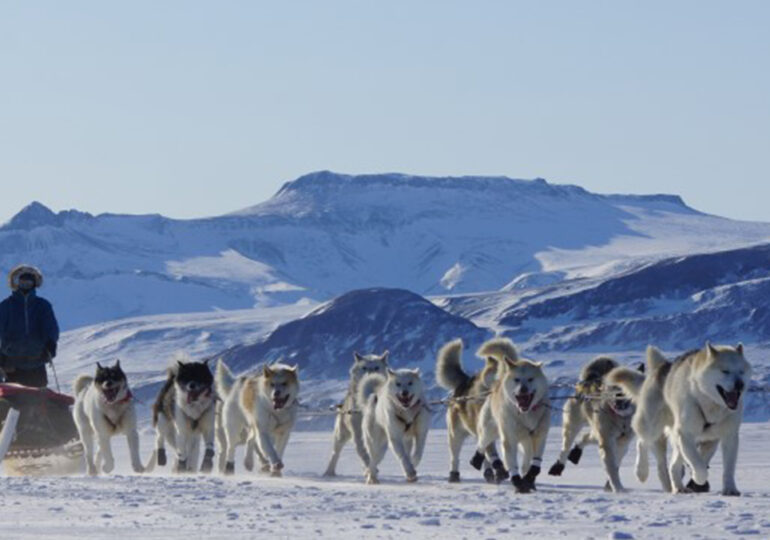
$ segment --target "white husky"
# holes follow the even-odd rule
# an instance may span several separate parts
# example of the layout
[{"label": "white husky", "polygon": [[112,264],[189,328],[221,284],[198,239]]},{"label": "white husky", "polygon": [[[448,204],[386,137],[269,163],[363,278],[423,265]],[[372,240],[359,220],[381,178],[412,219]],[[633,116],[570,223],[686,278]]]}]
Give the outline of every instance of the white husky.
[{"label": "white husky", "polygon": [[[633,419],[633,427],[639,437],[637,464],[637,475],[643,482],[649,474],[648,449],[652,448],[656,456],[659,478],[664,489],[676,492],[704,492],[710,489],[708,481],[708,465],[721,441],[723,458],[723,495],[739,495],[734,478],[737,459],[739,436],[743,407],[743,394],[751,373],[751,367],[744,357],[742,344],[735,347],[714,346],[708,343],[703,349],[687,353],[672,363],[667,362],[658,349],[650,347],[647,352],[647,368],[645,376],[625,368],[617,368],[608,374],[608,380],[620,386],[637,404],[637,411]],[[666,434],[672,443],[673,450],[670,468],[666,468]],[[686,487],[683,482],[685,463],[690,467],[692,478]]]},{"label": "white husky", "polygon": [[365,445],[369,456],[369,462],[365,475],[368,484],[378,484],[378,467],[389,445],[402,466],[407,482],[415,482],[417,478],[416,468],[422,459],[430,422],[430,413],[425,405],[423,385],[419,370],[400,369],[396,370],[388,369],[385,376],[374,374],[367,375],[362,381],[359,388],[359,401],[363,406],[363,428]]},{"label": "white husky", "polygon": [[[542,364],[519,358],[516,348],[510,340],[499,337],[484,344],[478,354],[482,356],[496,358],[500,365],[501,372],[481,410],[478,425],[477,457],[486,457],[496,471],[504,470],[511,474],[511,480],[518,493],[528,493],[535,489],[535,479],[540,472],[543,453],[550,424],[550,401],[548,395],[548,382],[542,370]],[[499,437],[502,443],[503,463],[489,452],[492,444]],[[517,453],[520,446],[523,452],[521,472],[526,471],[524,477],[520,473]]]},{"label": "white husky", "polygon": [[369,459],[364,443],[362,431],[362,413],[357,401],[359,384],[364,376],[370,373],[382,374],[386,372],[389,352],[385,351],[382,355],[370,354],[364,356],[354,351],[354,361],[350,371],[350,381],[348,391],[337,415],[335,423],[333,451],[326,469],[324,476],[331,477],[335,476],[337,463],[344,445],[352,438],[357,452],[362,462],[364,467],[368,467]]},{"label": "white husky", "polygon": [[282,459],[289,437],[297,416],[299,386],[298,367],[277,363],[263,367],[262,374],[255,376],[246,376],[235,379],[223,403],[221,421],[224,430],[225,450],[225,474],[234,473],[234,455],[236,447],[246,441],[251,440],[249,452],[255,448],[264,465],[269,465],[270,474],[279,477],[284,466]]},{"label": "white husky", "polygon": [[[220,358],[217,364],[215,375],[215,382],[217,393],[222,400],[217,403],[216,414],[216,429],[219,453],[219,471],[231,475],[234,471],[234,463],[228,466],[228,448],[227,427],[228,423],[233,433],[229,444],[235,449],[238,445],[247,444],[244,466],[249,471],[253,470],[255,454],[259,456],[262,467],[262,472],[270,471],[270,465],[256,449],[256,441],[251,437],[247,420],[240,405],[238,397],[246,377],[236,378]],[[240,433],[235,433],[240,426]]]},{"label": "white husky", "polygon": [[[73,415],[83,445],[88,475],[95,475],[100,464],[103,472],[108,473],[114,469],[114,459],[111,448],[110,440],[112,436],[121,433],[126,435],[130,453],[132,467],[135,472],[143,472],[143,467],[140,461],[136,414],[131,393],[124,373],[118,360],[114,366],[104,368],[98,362],[95,377],[84,375],[79,376],[74,384],[75,401]],[[94,455],[94,438],[98,441],[98,452]]]}]

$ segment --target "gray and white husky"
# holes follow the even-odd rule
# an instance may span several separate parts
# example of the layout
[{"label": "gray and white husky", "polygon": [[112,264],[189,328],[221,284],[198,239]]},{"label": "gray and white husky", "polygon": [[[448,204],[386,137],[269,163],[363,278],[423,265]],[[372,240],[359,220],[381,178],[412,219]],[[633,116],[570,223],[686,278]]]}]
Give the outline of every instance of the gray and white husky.
[{"label": "gray and white husky", "polygon": [[215,405],[217,398],[213,385],[213,377],[207,361],[201,362],[178,362],[169,370],[166,382],[160,391],[153,406],[153,423],[156,429],[156,448],[148,464],[148,470],[152,470],[156,464],[162,466],[166,464],[167,460],[165,445],[168,444],[176,453],[176,463],[175,468],[177,472],[197,471],[202,438],[205,448],[204,458],[200,467],[200,472],[210,472],[213,468],[215,425]]},{"label": "gray and white husky", "polygon": [[236,447],[246,441],[253,440],[249,451],[256,450],[263,464],[268,466],[272,476],[281,476],[283,467],[283,456],[298,413],[298,398],[299,390],[298,367],[276,363],[264,366],[261,374],[254,376],[241,376],[234,380],[223,403],[221,425],[224,429],[225,453],[225,474],[234,473],[234,455]]},{"label": "gray and white husky", "polygon": [[[619,468],[622,460],[634,435],[631,423],[635,408],[629,399],[624,396],[618,387],[607,384],[605,379],[607,374],[619,365],[613,359],[605,357],[597,357],[583,367],[580,374],[580,380],[576,386],[576,398],[566,400],[563,409],[562,448],[559,457],[549,471],[549,475],[560,476],[564,470],[567,459],[576,465],[580,460],[583,448],[589,444],[598,444],[600,455],[609,480],[604,488],[617,492],[624,491],[619,474]],[[586,426],[590,427],[578,443],[573,446],[581,431]]]},{"label": "gray and white husky", "polygon": [[[681,492],[709,492],[708,473],[709,463],[721,442],[723,459],[723,495],[740,495],[735,482],[735,472],[743,407],[743,395],[751,375],[751,367],[744,357],[743,347],[715,346],[707,342],[705,348],[687,353],[672,363],[667,362],[661,352],[653,347],[647,348],[647,372],[643,375],[626,368],[617,368],[608,375],[609,381],[622,387],[638,406],[633,419],[633,427],[639,437],[636,475],[643,482],[649,474],[648,451],[652,449],[656,457],[660,481],[665,491]],[[673,448],[670,467],[666,466],[667,437]],[[685,487],[683,480],[685,463],[689,468],[693,477]]]},{"label": "gray and white husky", "polygon": [[379,483],[378,468],[389,445],[402,467],[408,483],[417,481],[417,467],[422,459],[430,422],[430,413],[426,406],[424,395],[424,388],[419,369],[414,370],[404,369],[393,370],[389,368],[385,375],[369,374],[362,381],[359,387],[359,401],[363,406],[363,416],[362,423],[365,446],[370,459],[365,474],[366,482],[370,484]]},{"label": "gray and white husky", "polygon": [[[75,402],[73,412],[74,420],[84,447],[84,452],[88,474],[95,475],[100,465],[103,472],[108,473],[114,469],[114,460],[110,443],[111,437],[121,433],[126,436],[133,470],[138,473],[143,472],[139,451],[139,439],[137,429],[137,419],[131,392],[125,375],[118,360],[113,367],[104,367],[97,363],[95,377],[80,375],[74,383]],[[98,442],[98,451],[94,454],[94,442]]]},{"label": "gray and white husky", "polygon": [[[535,489],[535,479],[540,472],[543,453],[550,424],[550,402],[548,394],[548,383],[541,364],[520,358],[513,342],[503,337],[486,342],[478,354],[496,358],[500,364],[500,372],[480,412],[477,454],[474,459],[485,458],[492,463],[494,469],[504,476],[506,470],[511,476],[511,480],[518,493],[528,493]],[[497,438],[501,439],[503,462],[491,455],[489,449]],[[520,447],[522,451],[521,473],[517,454]]]},{"label": "gray and white husky", "polygon": [[358,402],[358,386],[364,376],[371,373],[378,374],[384,374],[388,366],[387,361],[390,352],[386,351],[382,355],[370,354],[364,355],[354,352],[354,362],[350,369],[350,380],[348,390],[344,400],[339,410],[335,421],[333,450],[325,472],[323,476],[330,477],[336,476],[336,466],[344,445],[352,438],[358,455],[364,467],[369,465],[369,457],[364,444],[362,429],[362,419],[363,415]]},{"label": "gray and white husky", "polygon": [[[463,369],[461,360],[462,356],[463,344],[461,339],[456,339],[444,345],[437,355],[436,370],[436,379],[439,385],[450,392],[453,399],[449,403],[446,416],[450,453],[450,463],[449,482],[460,482],[459,463],[460,452],[464,442],[468,436],[476,436],[478,432],[478,421],[480,411],[493,382],[496,378],[499,364],[495,357],[482,355],[483,346],[476,355],[485,360],[485,365],[481,371],[473,375],[468,375]],[[477,469],[483,469],[485,479],[489,482],[505,480],[505,472],[500,470],[496,476],[490,461],[478,453],[470,463]],[[494,461],[498,459],[494,442],[487,451]]]}]

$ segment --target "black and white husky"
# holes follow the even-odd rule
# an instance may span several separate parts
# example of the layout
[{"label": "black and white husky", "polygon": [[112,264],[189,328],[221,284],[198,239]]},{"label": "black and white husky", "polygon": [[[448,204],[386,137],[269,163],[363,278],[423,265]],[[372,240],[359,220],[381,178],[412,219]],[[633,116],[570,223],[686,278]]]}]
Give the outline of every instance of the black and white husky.
[{"label": "black and white husky", "polygon": [[[114,460],[110,443],[111,437],[121,433],[127,437],[133,471],[143,472],[139,454],[139,443],[136,414],[131,392],[125,375],[118,360],[113,367],[104,367],[97,363],[95,376],[81,375],[74,382],[75,403],[73,411],[74,420],[84,447],[84,452],[88,474],[95,475],[100,465],[103,472],[108,473],[114,469]],[[98,451],[94,454],[94,440],[98,443]]]},{"label": "black and white husky", "polygon": [[350,381],[348,391],[336,417],[334,432],[333,450],[324,476],[329,477],[335,476],[337,463],[344,445],[352,438],[358,455],[364,467],[369,465],[369,457],[365,447],[362,429],[362,417],[361,404],[358,403],[358,387],[363,377],[370,373],[385,374],[388,366],[387,360],[390,352],[386,351],[382,355],[372,354],[364,355],[354,352],[354,361],[350,371]]},{"label": "black and white husky", "polygon": [[201,437],[206,450],[200,468],[200,472],[209,472],[213,469],[215,425],[215,404],[217,397],[214,387],[214,379],[207,362],[178,362],[169,370],[167,380],[159,393],[153,406],[153,423],[156,429],[156,446],[147,468],[151,471],[155,464],[162,466],[166,464],[167,460],[165,445],[168,444],[176,453],[176,472],[196,471],[198,465]]}]

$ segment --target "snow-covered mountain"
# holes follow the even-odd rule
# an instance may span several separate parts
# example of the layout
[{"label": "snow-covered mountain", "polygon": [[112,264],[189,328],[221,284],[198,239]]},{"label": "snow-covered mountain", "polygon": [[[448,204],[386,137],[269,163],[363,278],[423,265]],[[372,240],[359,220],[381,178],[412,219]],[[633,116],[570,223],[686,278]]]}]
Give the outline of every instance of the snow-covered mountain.
[{"label": "snow-covered mountain", "polygon": [[390,364],[395,367],[421,367],[425,373],[433,372],[437,350],[445,343],[459,337],[464,339],[467,351],[471,353],[493,335],[490,331],[478,327],[466,319],[448,313],[420,296],[406,290],[394,289],[367,289],[352,291],[321,305],[303,317],[281,325],[265,339],[251,345],[236,346],[220,355],[230,366],[239,371],[247,370],[258,363],[282,360],[287,363],[298,364],[303,374],[318,378],[345,379],[352,362],[354,350],[363,353],[380,353],[390,350]]},{"label": "snow-covered mountain", "polygon": [[286,184],[271,200],[229,215],[196,220],[175,220],[156,215],[137,216],[106,214],[95,216],[73,210],[55,213],[39,203],[32,203],[0,228],[0,270],[6,271],[22,260],[41,266],[47,278],[42,293],[53,301],[64,329],[126,317],[239,309],[294,302],[304,296],[322,302],[353,289],[377,286],[408,289],[425,296],[520,288],[569,278],[601,275],[669,255],[684,255],[754,244],[770,238],[770,224],[737,222],[699,213],[674,196],[609,196],[592,194],[579,187],[550,184],[541,179],[531,181],[484,177],[434,178],[393,174],[354,176],[319,171]]}]

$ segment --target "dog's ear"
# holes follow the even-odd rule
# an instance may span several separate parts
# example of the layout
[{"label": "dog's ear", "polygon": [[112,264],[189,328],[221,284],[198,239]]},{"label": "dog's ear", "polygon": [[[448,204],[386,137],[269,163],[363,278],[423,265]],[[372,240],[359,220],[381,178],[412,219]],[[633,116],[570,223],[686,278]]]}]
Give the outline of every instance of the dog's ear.
[{"label": "dog's ear", "polygon": [[385,363],[387,364],[389,356],[389,350],[385,350],[382,354],[381,356],[381,360]]},{"label": "dog's ear", "polygon": [[120,360],[118,359],[116,359],[116,363],[114,367],[117,369],[121,369]]},{"label": "dog's ear", "polygon": [[288,370],[296,375],[298,372],[299,368],[298,364],[294,364],[294,365],[288,368]]},{"label": "dog's ear", "polygon": [[413,368],[412,372],[415,376],[420,377],[421,375],[421,370],[419,367],[414,369]]},{"label": "dog's ear", "polygon": [[207,367],[209,367],[209,363],[210,363],[212,359],[211,358],[207,358],[203,360],[203,364]]},{"label": "dog's ear", "polygon": [[270,365],[267,364],[263,366],[262,375],[266,378],[270,378],[273,376],[273,372],[270,366]]},{"label": "dog's ear", "polygon": [[738,354],[743,355],[744,353],[744,345],[740,341],[736,347],[736,352],[737,350]]},{"label": "dog's ear", "polygon": [[102,365],[101,367],[101,365],[98,361],[96,362],[97,370],[102,370],[104,369]]},{"label": "dog's ear", "polygon": [[182,361],[178,360],[177,361],[177,368],[180,368],[184,366],[184,363]]},{"label": "dog's ear", "polygon": [[533,362],[533,365],[536,367],[541,369],[543,366],[543,362],[541,361],[539,362]]},{"label": "dog's ear", "polygon": [[355,363],[360,363],[364,362],[364,359],[362,355],[360,355],[356,350],[353,354]]},{"label": "dog's ear", "polygon": [[710,356],[714,357],[718,356],[719,352],[711,343],[712,342],[708,341],[706,343],[706,348]]},{"label": "dog's ear", "polygon": [[392,369],[391,368],[387,368],[386,372],[388,377],[391,378],[395,377],[396,376],[396,372]]}]

